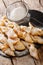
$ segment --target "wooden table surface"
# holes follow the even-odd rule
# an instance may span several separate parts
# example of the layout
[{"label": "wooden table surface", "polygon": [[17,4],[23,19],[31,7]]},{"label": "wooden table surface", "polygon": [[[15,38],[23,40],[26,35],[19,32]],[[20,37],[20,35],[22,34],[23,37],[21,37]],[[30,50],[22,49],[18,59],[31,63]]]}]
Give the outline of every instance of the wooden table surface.
[{"label": "wooden table surface", "polygon": [[[43,65],[43,45],[42,47],[38,49],[39,53],[39,60],[37,60],[33,58],[28,54],[28,55],[23,57],[17,58],[14,57],[10,59],[11,58],[7,58],[0,56],[0,65]],[[41,0],[41,2],[40,4],[40,0],[22,0],[25,1],[28,5],[30,9],[32,9],[37,10],[43,12],[43,0]],[[16,1],[19,1],[17,0],[0,0],[0,18],[4,15],[6,15],[6,7],[12,3]],[[0,53],[1,53],[1,52],[0,51]]]}]

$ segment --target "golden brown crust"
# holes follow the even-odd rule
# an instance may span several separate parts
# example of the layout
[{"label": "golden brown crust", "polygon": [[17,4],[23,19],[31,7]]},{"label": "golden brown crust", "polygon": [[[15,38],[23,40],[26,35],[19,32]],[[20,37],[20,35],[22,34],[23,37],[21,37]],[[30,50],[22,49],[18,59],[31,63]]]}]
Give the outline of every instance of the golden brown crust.
[{"label": "golden brown crust", "polygon": [[[15,56],[14,51],[17,50],[23,50],[27,48],[28,50],[29,48],[30,55],[35,58],[38,59],[38,52],[33,43],[39,42],[37,43],[42,44],[43,44],[43,38],[39,37],[42,36],[43,36],[43,30],[35,27],[29,23],[29,27],[25,26],[20,26],[14,22],[9,21],[5,15],[0,22],[0,49],[5,53],[8,55]],[[33,53],[34,51],[34,55]],[[21,41],[21,39],[22,39],[22,40]],[[24,41],[23,42],[23,40],[24,40]]]}]

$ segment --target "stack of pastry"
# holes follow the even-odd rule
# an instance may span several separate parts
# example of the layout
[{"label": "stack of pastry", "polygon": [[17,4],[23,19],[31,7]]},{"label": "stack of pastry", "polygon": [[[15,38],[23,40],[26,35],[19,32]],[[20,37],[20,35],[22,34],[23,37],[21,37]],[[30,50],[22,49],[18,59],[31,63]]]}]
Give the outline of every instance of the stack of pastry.
[{"label": "stack of pastry", "polygon": [[26,26],[21,25],[21,26],[17,24],[14,22],[9,21],[5,15],[2,19],[1,21],[0,19],[0,50],[3,50],[1,51],[10,56],[16,56],[14,52],[16,51],[14,50],[19,50],[17,51],[21,50],[20,51],[27,49],[29,50],[31,56],[37,59],[38,59],[38,52],[36,48],[35,47],[35,43],[42,44],[43,44],[43,38],[40,37],[43,36],[43,30],[35,27],[29,23],[29,26],[28,27]]}]

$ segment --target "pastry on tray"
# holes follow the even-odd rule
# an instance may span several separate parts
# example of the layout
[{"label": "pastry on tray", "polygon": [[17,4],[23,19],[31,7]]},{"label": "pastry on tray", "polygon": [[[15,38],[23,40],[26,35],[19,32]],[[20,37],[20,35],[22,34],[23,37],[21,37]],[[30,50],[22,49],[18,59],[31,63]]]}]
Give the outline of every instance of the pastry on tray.
[{"label": "pastry on tray", "polygon": [[[43,44],[43,38],[41,36],[43,36],[43,30],[42,29],[37,28],[32,25],[29,23],[29,26],[18,25],[17,23],[9,21],[6,16],[3,17],[2,20],[0,20],[0,50],[6,54],[10,56],[16,56],[17,54],[15,53],[19,51],[20,53],[22,52],[22,53],[25,53],[26,52],[27,53],[27,50],[28,50],[31,56],[35,58],[38,59],[38,51],[37,48],[35,48],[35,45],[37,42],[38,44]],[[23,52],[24,50],[25,52]],[[20,55],[18,54],[18,56]],[[26,49],[28,49],[26,50]],[[15,52],[15,51],[17,51]],[[26,50],[26,51],[25,50]],[[22,54],[21,55],[22,55]]]}]

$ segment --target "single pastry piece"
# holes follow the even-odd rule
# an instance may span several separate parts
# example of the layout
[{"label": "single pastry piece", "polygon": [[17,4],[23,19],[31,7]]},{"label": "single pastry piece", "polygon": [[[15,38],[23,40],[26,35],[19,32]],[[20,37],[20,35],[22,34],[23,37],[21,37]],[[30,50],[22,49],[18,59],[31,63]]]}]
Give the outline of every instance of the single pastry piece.
[{"label": "single pastry piece", "polygon": [[25,41],[21,40],[21,41],[28,50],[29,50],[29,46],[33,43],[29,43]]},{"label": "single pastry piece", "polygon": [[19,38],[15,38],[15,39],[8,38],[8,40],[7,41],[10,48],[10,49],[14,51],[15,50],[14,45],[16,45],[18,42],[19,40],[20,42]]},{"label": "single pastry piece", "polygon": [[36,59],[39,59],[38,55],[38,51],[35,47],[34,44],[31,44],[29,48],[30,55]]},{"label": "single pastry piece", "polygon": [[24,50],[25,48],[25,47],[21,41],[18,41],[14,46],[15,49],[18,50]]},{"label": "single pastry piece", "polygon": [[35,58],[36,59],[38,59],[38,51],[35,47],[34,44],[25,42],[26,41],[22,41],[22,42],[25,46],[25,48],[26,46],[29,51],[31,56]]},{"label": "single pastry piece", "polygon": [[27,33],[25,37],[25,41],[30,42],[28,43],[33,43],[33,41],[30,34]]},{"label": "single pastry piece", "polygon": [[0,50],[1,50],[6,54],[10,56],[15,56],[14,51],[11,50],[8,45],[0,43]]},{"label": "single pastry piece", "polygon": [[43,38],[42,38],[39,36],[31,36],[35,44],[36,43],[43,44]]},{"label": "single pastry piece", "polygon": [[4,47],[4,43],[3,45],[0,41],[0,49],[1,51]]},{"label": "single pastry piece", "polygon": [[0,42],[4,44],[4,43],[7,44],[7,38],[3,35],[5,34],[0,33]]},{"label": "single pastry piece", "polygon": [[6,54],[10,56],[15,56],[14,51],[13,51],[9,48],[8,48],[3,52]]},{"label": "single pastry piece", "polygon": [[39,28],[35,27],[30,23],[29,22],[29,27],[27,28],[30,28],[30,33],[33,35],[38,36],[36,35],[43,36],[43,30]]},{"label": "single pastry piece", "polygon": [[10,48],[10,49],[14,51],[14,46],[13,44],[14,42],[15,41],[9,38],[8,39],[7,41]]},{"label": "single pastry piece", "polygon": [[0,26],[0,30],[3,34],[4,33],[8,31],[8,28],[5,26]]},{"label": "single pastry piece", "polygon": [[12,28],[8,28],[8,29],[9,30],[4,33],[9,37],[7,38],[13,38],[11,39],[17,38],[17,34],[14,32]]},{"label": "single pastry piece", "polygon": [[21,24],[20,29],[20,30],[25,32],[29,34],[31,31],[32,27],[31,26],[27,27],[28,26],[22,26]]},{"label": "single pastry piece", "polygon": [[38,28],[34,27],[31,32],[31,34],[37,36],[37,35],[42,36],[43,36],[43,30],[42,30]]}]

